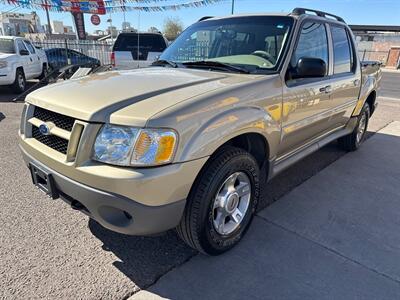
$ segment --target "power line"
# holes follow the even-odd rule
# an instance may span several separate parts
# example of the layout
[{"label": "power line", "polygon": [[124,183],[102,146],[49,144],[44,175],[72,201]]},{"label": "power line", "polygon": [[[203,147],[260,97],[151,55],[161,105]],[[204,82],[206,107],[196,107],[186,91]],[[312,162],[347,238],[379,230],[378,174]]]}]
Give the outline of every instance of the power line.
[{"label": "power line", "polygon": [[3,12],[4,13],[8,13],[12,12],[21,8],[21,6],[20,5],[16,5],[18,6],[14,7],[11,9],[7,11]]}]

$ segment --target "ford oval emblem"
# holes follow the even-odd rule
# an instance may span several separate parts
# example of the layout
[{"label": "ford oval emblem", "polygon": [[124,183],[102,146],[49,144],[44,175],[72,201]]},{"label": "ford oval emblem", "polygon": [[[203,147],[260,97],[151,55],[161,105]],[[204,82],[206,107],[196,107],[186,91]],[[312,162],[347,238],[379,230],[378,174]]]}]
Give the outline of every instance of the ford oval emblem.
[{"label": "ford oval emblem", "polygon": [[50,135],[50,130],[49,126],[45,123],[42,123],[39,127],[39,132],[43,135],[48,136],[46,135]]}]

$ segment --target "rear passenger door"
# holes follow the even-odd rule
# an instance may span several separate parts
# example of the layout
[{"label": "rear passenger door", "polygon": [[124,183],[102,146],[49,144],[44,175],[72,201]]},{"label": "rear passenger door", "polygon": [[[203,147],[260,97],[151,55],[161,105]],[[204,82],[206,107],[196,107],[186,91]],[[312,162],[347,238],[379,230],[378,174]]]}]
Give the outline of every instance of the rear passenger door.
[{"label": "rear passenger door", "polygon": [[357,66],[357,58],[355,54],[355,47],[349,31],[346,27],[336,24],[330,24],[330,29],[332,41],[333,59],[333,73],[331,76],[332,80],[331,84],[332,88],[331,100],[334,106],[334,110],[330,121],[333,126],[344,126],[348,121],[353,111],[358,99],[361,83],[361,75],[358,67]]},{"label": "rear passenger door", "polygon": [[[328,33],[326,24],[324,23],[312,20],[307,20],[302,24],[295,48],[290,61],[287,71],[283,89],[281,145],[280,147],[279,156],[284,156],[304,146],[331,129],[329,123],[332,107],[332,102],[330,102],[329,51]],[[292,79],[288,78],[289,71],[295,68],[299,59],[305,57],[318,58],[324,61],[327,67],[326,73],[324,77],[312,78],[304,78]]]},{"label": "rear passenger door", "polygon": [[29,52],[30,52],[30,56],[32,64],[32,72],[33,76],[38,76],[41,74],[42,70],[42,63],[39,56],[36,51],[35,47],[29,42],[31,41],[24,40],[25,45]]}]

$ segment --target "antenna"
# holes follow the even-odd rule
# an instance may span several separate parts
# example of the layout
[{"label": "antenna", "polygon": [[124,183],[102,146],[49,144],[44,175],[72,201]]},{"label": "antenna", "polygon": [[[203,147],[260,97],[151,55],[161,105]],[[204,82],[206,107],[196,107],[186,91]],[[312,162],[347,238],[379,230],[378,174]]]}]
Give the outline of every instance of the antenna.
[{"label": "antenna", "polygon": [[138,68],[140,68],[140,60],[139,62],[140,56],[140,36],[139,38],[140,34],[140,10],[138,10],[138,22],[137,39],[137,56]]}]

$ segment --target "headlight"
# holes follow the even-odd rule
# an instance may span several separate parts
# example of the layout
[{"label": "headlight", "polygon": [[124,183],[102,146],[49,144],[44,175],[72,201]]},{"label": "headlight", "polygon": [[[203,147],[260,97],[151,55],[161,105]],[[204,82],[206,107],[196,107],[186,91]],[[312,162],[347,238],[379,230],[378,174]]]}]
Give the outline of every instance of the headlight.
[{"label": "headlight", "polygon": [[8,62],[3,60],[0,60],[0,70],[2,68],[6,68],[8,64]]},{"label": "headlight", "polygon": [[100,131],[96,139],[94,147],[93,159],[102,162],[116,165],[129,166],[154,166],[168,163],[172,161],[175,151],[177,140],[177,135],[173,130],[167,129],[142,129],[106,124]]}]

